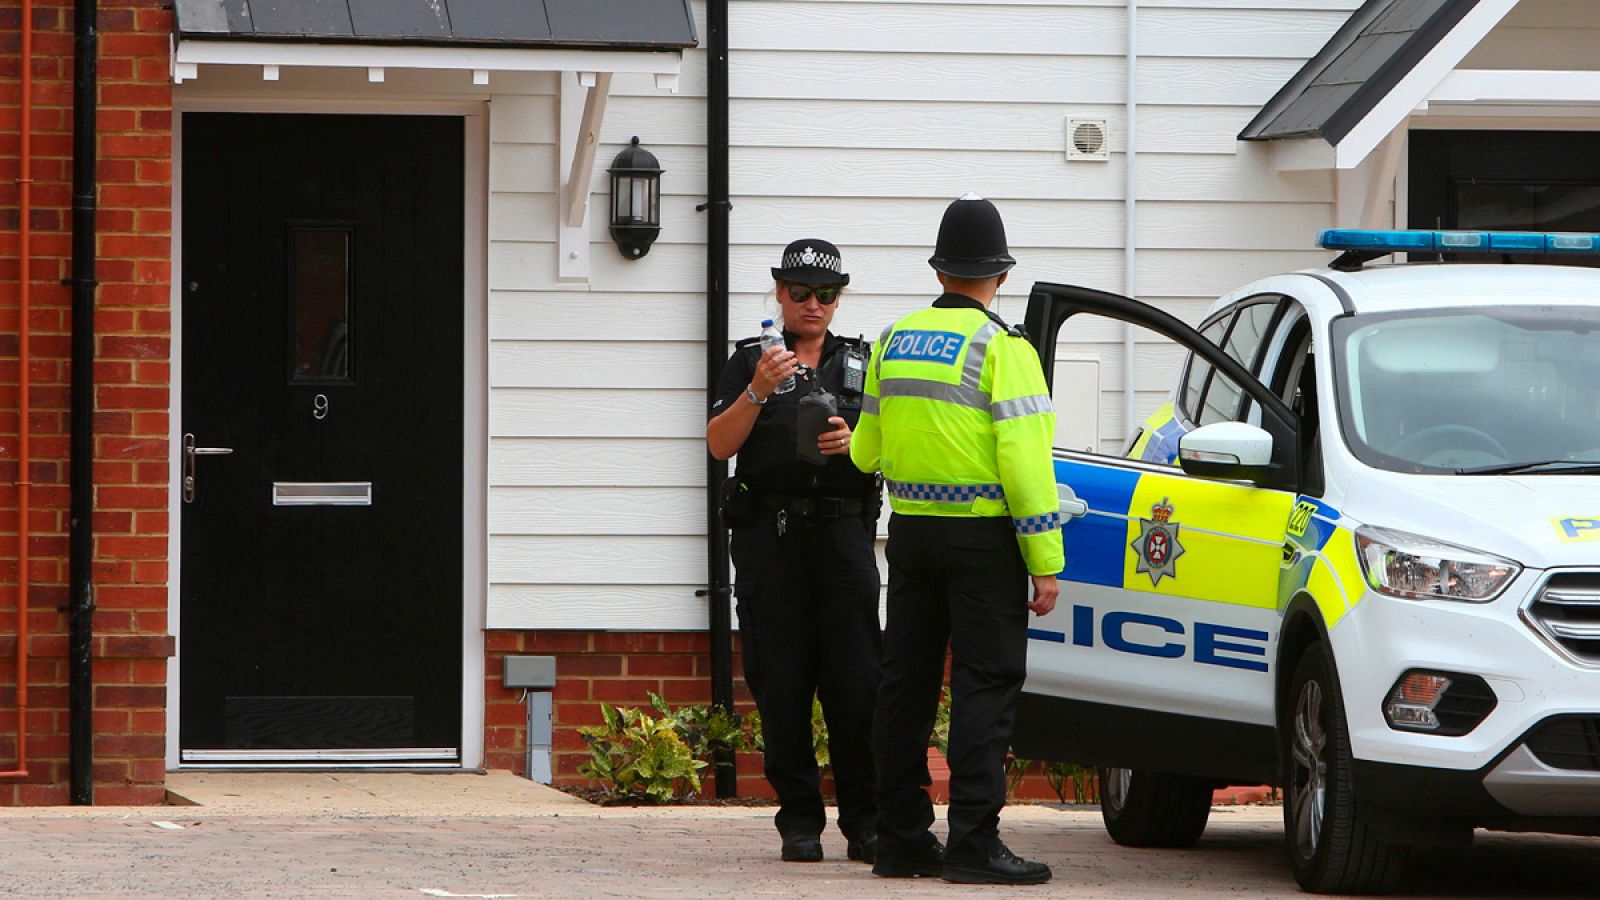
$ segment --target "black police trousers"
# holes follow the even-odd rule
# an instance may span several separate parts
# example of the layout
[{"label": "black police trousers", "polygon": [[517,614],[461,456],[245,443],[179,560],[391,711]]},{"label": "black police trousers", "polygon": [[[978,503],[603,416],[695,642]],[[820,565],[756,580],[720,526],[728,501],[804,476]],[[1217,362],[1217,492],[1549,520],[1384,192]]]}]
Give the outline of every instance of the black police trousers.
[{"label": "black police trousers", "polygon": [[951,652],[951,712],[947,758],[950,771],[947,856],[983,857],[998,840],[998,820],[1006,792],[1004,766],[1012,735],[1015,705],[1025,676],[1027,643],[1027,573],[1010,519],[893,515],[886,553],[889,566],[887,620],[884,638],[883,680],[873,729],[880,809],[878,858],[921,854],[932,840],[929,830],[934,818],[928,787],[927,749],[941,693],[947,645]]},{"label": "black police trousers", "polygon": [[764,743],[764,773],[781,802],[774,823],[783,835],[820,835],[827,823],[813,746],[813,696],[820,699],[829,737],[829,753],[838,804],[838,826],[847,838],[858,841],[876,833],[877,821],[870,736],[880,670],[879,575],[873,548],[873,528],[859,516],[831,519],[789,519],[782,535],[778,534],[776,512],[764,510],[732,528],[731,548],[745,678],[761,715]]}]

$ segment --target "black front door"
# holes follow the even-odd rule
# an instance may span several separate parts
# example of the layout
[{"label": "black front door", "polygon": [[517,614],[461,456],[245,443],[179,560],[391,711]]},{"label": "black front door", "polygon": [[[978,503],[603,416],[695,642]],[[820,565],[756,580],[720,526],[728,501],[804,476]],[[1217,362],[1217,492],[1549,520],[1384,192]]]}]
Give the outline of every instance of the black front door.
[{"label": "black front door", "polygon": [[[1453,131],[1420,131],[1410,133],[1409,196],[1409,228],[1555,232],[1600,232],[1600,173],[1593,162],[1600,157],[1600,132]],[[1512,257],[1515,261],[1600,266],[1593,256],[1518,255]]]},{"label": "black front door", "polygon": [[463,260],[463,127],[460,119],[433,117],[185,114],[183,122],[181,293],[183,478],[181,482],[180,745],[184,762],[452,762],[460,758],[462,672]]}]

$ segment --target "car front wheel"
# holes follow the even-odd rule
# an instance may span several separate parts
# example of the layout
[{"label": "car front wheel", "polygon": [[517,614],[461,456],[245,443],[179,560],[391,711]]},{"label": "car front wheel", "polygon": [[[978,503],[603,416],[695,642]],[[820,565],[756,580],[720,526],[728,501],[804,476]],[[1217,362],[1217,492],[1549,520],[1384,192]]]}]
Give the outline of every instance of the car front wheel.
[{"label": "car front wheel", "polygon": [[1322,893],[1373,893],[1393,888],[1404,866],[1404,849],[1381,842],[1360,817],[1352,785],[1352,755],[1341,695],[1323,644],[1310,646],[1298,663],[1287,699],[1292,705],[1284,734],[1284,825],[1293,875],[1304,890]]},{"label": "car front wheel", "polygon": [[1117,768],[1100,768],[1102,816],[1106,829],[1115,842],[1126,846],[1184,848],[1193,846],[1203,834],[1210,812],[1214,784],[1206,779]]}]

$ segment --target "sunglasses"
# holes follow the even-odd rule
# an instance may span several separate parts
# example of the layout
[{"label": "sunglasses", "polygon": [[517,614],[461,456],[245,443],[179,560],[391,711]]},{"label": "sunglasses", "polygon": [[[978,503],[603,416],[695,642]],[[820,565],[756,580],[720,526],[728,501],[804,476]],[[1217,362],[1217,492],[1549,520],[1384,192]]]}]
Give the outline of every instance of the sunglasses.
[{"label": "sunglasses", "polygon": [[786,284],[789,301],[798,304],[803,304],[814,296],[821,305],[831,305],[838,298],[841,289],[836,286],[814,286],[794,284]]}]

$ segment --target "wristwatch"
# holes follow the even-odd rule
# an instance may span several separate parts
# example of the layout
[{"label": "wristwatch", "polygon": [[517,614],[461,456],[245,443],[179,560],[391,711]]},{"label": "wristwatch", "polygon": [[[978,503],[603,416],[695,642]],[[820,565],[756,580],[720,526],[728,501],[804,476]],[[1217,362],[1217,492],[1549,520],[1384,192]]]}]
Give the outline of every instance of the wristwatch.
[{"label": "wristwatch", "polygon": [[769,398],[760,398],[754,391],[752,386],[747,385],[745,393],[747,399],[750,404],[758,406],[764,406]]}]

